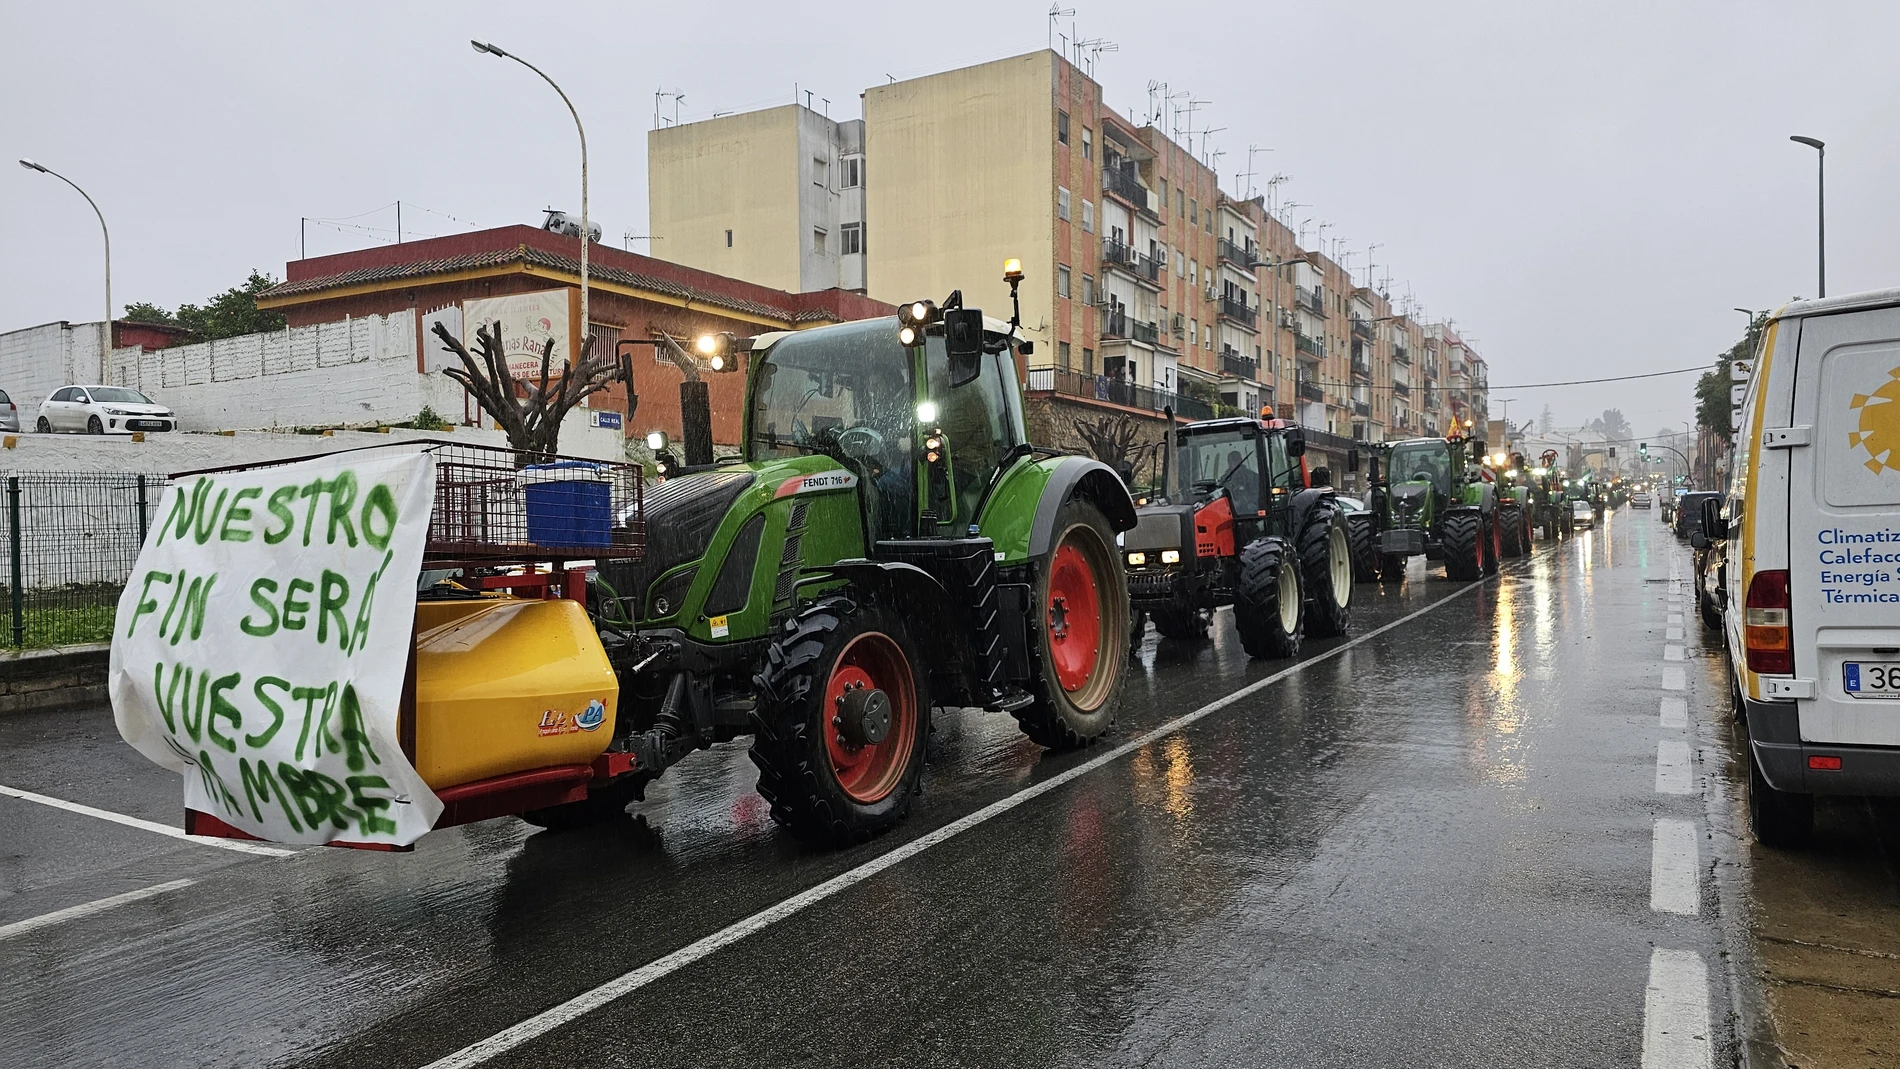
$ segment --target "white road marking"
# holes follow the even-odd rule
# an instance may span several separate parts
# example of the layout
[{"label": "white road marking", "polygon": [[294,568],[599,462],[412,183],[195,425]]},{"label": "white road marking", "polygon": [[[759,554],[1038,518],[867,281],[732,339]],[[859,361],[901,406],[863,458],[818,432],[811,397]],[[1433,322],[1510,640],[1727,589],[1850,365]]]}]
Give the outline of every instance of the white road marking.
[{"label": "white road marking", "polygon": [[632,970],[427,1065],[422,1069],[461,1069],[482,1064],[707,957],[986,822],[1161,739],[1177,733],[1196,722],[1306,668],[1330,659],[1490,583],[1479,582],[1466,585],[1415,611],[1320,654],[1301,661],[1154,728],[1091,759],[997,801],[642,966]]},{"label": "white road marking", "polygon": [[1683,729],[1687,727],[1687,713],[1686,700],[1679,698],[1663,698],[1660,704],[1660,716],[1661,726],[1666,729]]},{"label": "white road marking", "polygon": [[187,835],[182,829],[81,804],[14,788],[0,784],[0,794],[71,812],[96,818],[198,844],[244,853],[266,856],[289,856],[297,851],[243,840]]},{"label": "white road marking", "polygon": [[108,910],[119,906],[189,886],[198,881],[191,878],[184,878],[139,889],[81,904],[0,926],[0,940]]},{"label": "white road marking", "polygon": [[[1673,641],[1680,641],[1684,640],[1684,627],[1671,625],[1666,628],[1666,639]],[[1672,614],[1672,619],[1680,619],[1679,615]]]},{"label": "white road marking", "polygon": [[1685,679],[1684,670],[1681,666],[1665,665],[1663,669],[1661,688],[1666,691],[1685,691]]},{"label": "white road marking", "polygon": [[1692,761],[1689,745],[1686,741],[1666,739],[1658,741],[1655,788],[1659,793],[1687,795],[1695,792]]},{"label": "white road marking", "polygon": [[1651,908],[1655,911],[1689,915],[1699,914],[1699,850],[1696,825],[1690,821],[1658,818],[1654,826],[1652,846]]},{"label": "white road marking", "polygon": [[1666,645],[1662,656],[1665,661],[1674,661],[1679,662],[1684,659],[1684,650],[1682,646],[1672,645]]},{"label": "white road marking", "polygon": [[1684,614],[1679,612],[1673,612],[1668,614],[1667,623],[1670,625],[1681,625],[1684,621]]},{"label": "white road marking", "polygon": [[1654,948],[1645,998],[1642,1069],[1710,1069],[1712,1062],[1709,1009],[1710,1001],[1707,968],[1696,951]]}]

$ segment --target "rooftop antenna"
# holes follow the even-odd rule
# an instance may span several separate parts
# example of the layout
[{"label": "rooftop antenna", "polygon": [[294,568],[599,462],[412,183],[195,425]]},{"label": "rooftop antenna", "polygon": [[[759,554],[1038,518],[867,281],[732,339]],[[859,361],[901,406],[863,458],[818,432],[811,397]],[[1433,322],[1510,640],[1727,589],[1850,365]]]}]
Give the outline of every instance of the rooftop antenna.
[{"label": "rooftop antenna", "polygon": [[1094,78],[1096,66],[1100,53],[1119,51],[1119,45],[1101,38],[1095,38],[1076,42],[1076,48],[1079,56],[1084,52],[1088,53],[1085,69],[1090,78]]},{"label": "rooftop antenna", "polygon": [[1075,16],[1075,8],[1062,8],[1057,4],[1052,4],[1048,12],[1048,30],[1047,45],[1050,50],[1054,50],[1054,41],[1058,34],[1056,29],[1057,21],[1060,17],[1069,16]]},{"label": "rooftop antenna", "polygon": [[1148,92],[1148,112],[1145,117],[1147,125],[1159,125],[1161,114],[1156,102],[1158,92],[1165,98],[1167,91],[1167,83],[1150,79],[1147,86]]},{"label": "rooftop antenna", "polygon": [[[1201,131],[1203,152],[1208,152],[1209,139],[1212,134],[1225,131],[1225,127],[1205,129]],[[1216,185],[1218,185],[1218,159],[1225,151],[1216,151],[1211,153],[1209,159],[1204,159],[1210,169],[1216,171]]]},{"label": "rooftop antenna", "polygon": [[1373,243],[1368,246],[1368,259],[1367,263],[1368,273],[1368,279],[1367,284],[1368,288],[1373,288],[1375,281],[1375,276],[1373,271],[1374,265],[1372,259],[1373,252],[1379,247],[1383,247],[1383,243]]},{"label": "rooftop antenna", "polygon": [[1277,172],[1267,181],[1268,213],[1272,215],[1277,213],[1277,209],[1273,206],[1274,199],[1277,195],[1277,187],[1281,184],[1290,180],[1290,176]]},{"label": "rooftop antenna", "polygon": [[1239,183],[1238,178],[1246,178],[1247,184],[1244,199],[1250,199],[1254,196],[1256,191],[1252,181],[1257,175],[1254,166],[1254,160],[1256,155],[1262,152],[1270,152],[1274,150],[1251,144],[1248,146],[1247,171],[1237,177],[1237,187]]},{"label": "rooftop antenna", "polygon": [[[1305,234],[1307,225],[1313,221],[1310,217],[1301,221],[1298,228],[1296,242],[1303,250],[1305,247]],[[1290,204],[1289,208],[1295,206]]]}]

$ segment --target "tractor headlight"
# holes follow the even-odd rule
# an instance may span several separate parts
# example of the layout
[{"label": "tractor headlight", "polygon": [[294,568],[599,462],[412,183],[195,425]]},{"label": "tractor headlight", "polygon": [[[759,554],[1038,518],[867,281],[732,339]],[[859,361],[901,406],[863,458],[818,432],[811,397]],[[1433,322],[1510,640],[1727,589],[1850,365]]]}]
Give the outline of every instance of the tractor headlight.
[{"label": "tractor headlight", "polygon": [[917,404],[916,417],[919,422],[925,424],[934,424],[937,420],[939,413],[938,407],[934,402],[927,401]]},{"label": "tractor headlight", "polygon": [[1144,566],[1147,562],[1147,556],[1145,552],[1137,551],[1127,553],[1127,563],[1132,566]]},{"label": "tractor headlight", "polygon": [[667,448],[668,438],[664,430],[653,430],[647,434],[645,440],[648,448],[656,453]]},{"label": "tractor headlight", "polygon": [[1181,558],[1180,551],[1171,549],[1162,551],[1161,556],[1161,560],[1163,564],[1178,564]]},{"label": "tractor headlight", "polygon": [[737,362],[732,358],[738,343],[736,337],[732,332],[714,332],[700,335],[695,342],[695,349],[700,357],[704,358],[714,372],[724,372],[735,369]]},{"label": "tractor headlight", "polygon": [[922,343],[924,336],[924,328],[939,318],[939,310],[935,302],[928,300],[918,300],[899,307],[899,328],[898,337],[901,344],[906,347],[912,347]]},{"label": "tractor headlight", "polygon": [[898,336],[900,344],[908,348],[917,345],[919,341],[919,328],[909,325],[900,326]]}]

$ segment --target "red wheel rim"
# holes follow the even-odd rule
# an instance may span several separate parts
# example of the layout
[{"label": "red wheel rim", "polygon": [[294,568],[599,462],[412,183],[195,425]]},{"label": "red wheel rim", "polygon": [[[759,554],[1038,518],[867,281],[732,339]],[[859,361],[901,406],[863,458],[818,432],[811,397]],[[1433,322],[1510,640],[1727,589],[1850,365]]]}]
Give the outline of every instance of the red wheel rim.
[{"label": "red wheel rim", "polygon": [[[871,804],[885,799],[899,786],[915,745],[917,714],[914,681],[909,663],[898,644],[884,633],[868,632],[851,639],[835,661],[826,685],[822,716],[828,757],[840,788],[854,801]],[[873,744],[857,744],[849,741],[834,722],[847,689],[861,686],[884,690],[890,702],[890,728],[883,741]]]},{"label": "red wheel rim", "polygon": [[1088,684],[1098,664],[1101,646],[1101,602],[1096,577],[1087,555],[1066,539],[1054,555],[1048,588],[1049,647],[1059,683],[1068,693],[1078,691]]}]

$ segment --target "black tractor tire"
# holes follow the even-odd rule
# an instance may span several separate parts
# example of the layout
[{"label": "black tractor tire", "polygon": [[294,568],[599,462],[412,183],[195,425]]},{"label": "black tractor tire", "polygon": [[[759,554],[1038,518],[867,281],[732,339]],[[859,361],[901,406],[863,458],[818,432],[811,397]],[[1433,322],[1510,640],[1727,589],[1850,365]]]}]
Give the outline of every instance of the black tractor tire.
[{"label": "black tractor tire", "polygon": [[1353,565],[1354,582],[1376,582],[1379,578],[1380,556],[1376,549],[1373,525],[1373,514],[1369,512],[1348,513],[1346,518]]},{"label": "black tractor tire", "polygon": [[54,432],[49,420],[43,416],[38,418],[36,426],[36,432],[42,434],[50,434]]},{"label": "black tractor tire", "polygon": [[1524,556],[1529,550],[1524,523],[1524,515],[1521,507],[1515,504],[1501,504],[1497,511],[1497,519],[1502,536],[1502,556],[1513,558]]},{"label": "black tractor tire", "polygon": [[[760,770],[757,791],[770,805],[771,818],[805,840],[838,846],[861,842],[900,823],[919,790],[930,723],[927,665],[918,655],[903,616],[891,608],[845,596],[825,597],[790,621],[767,650],[766,663],[753,679],[759,693],[750,756]],[[886,696],[887,733],[873,743],[847,743],[840,719],[847,695],[868,686]]]},{"label": "black tractor tire", "polygon": [[1403,580],[1407,569],[1408,558],[1405,554],[1393,553],[1383,555],[1380,570],[1380,578],[1387,582],[1399,582]]},{"label": "black tractor tire", "polygon": [[520,815],[525,822],[555,832],[571,830],[601,823],[622,815],[630,803],[643,799],[646,785],[653,777],[641,772],[634,772],[605,784],[590,787],[587,799],[528,811]]},{"label": "black tractor tire", "polygon": [[1115,638],[1128,632],[1129,598],[1113,530],[1099,507],[1086,499],[1071,499],[1058,513],[1050,555],[1040,565],[1034,590],[1035,676],[1030,688],[1035,701],[1012,712],[1025,735],[1042,746],[1059,750],[1083,747],[1101,739],[1113,729],[1122,701],[1130,647]]},{"label": "black tractor tire", "polygon": [[1488,576],[1498,574],[1500,568],[1503,548],[1503,536],[1499,515],[1495,512],[1485,520],[1486,535],[1481,538],[1481,547],[1485,555],[1482,573]]},{"label": "black tractor tire", "polygon": [[1165,639],[1197,641],[1206,637],[1209,630],[1209,619],[1204,611],[1192,607],[1169,606],[1151,611],[1151,615],[1156,631]]},{"label": "black tractor tire", "polygon": [[1350,627],[1351,603],[1354,586],[1350,539],[1344,513],[1335,502],[1322,498],[1309,509],[1298,542],[1306,604],[1305,632],[1314,637],[1333,637],[1346,634]]},{"label": "black tractor tire", "polygon": [[1244,650],[1253,658],[1276,659],[1298,657],[1304,631],[1305,611],[1297,555],[1287,542],[1272,536],[1259,538],[1245,546],[1239,555],[1240,575],[1233,611],[1236,627]]},{"label": "black tractor tire", "polygon": [[1471,581],[1482,577],[1484,566],[1484,540],[1491,533],[1486,531],[1480,515],[1474,511],[1451,512],[1441,523],[1441,538],[1447,578],[1458,581]]},{"label": "black tractor tire", "polygon": [[1806,845],[1813,833],[1813,795],[1781,791],[1770,786],[1760,771],[1751,743],[1748,755],[1750,777],[1747,795],[1750,830],[1762,845],[1778,848],[1798,848]]}]

